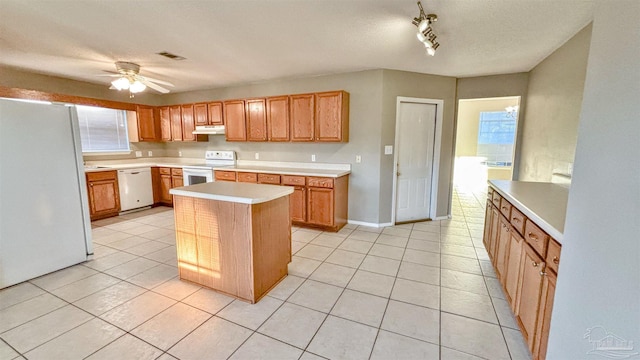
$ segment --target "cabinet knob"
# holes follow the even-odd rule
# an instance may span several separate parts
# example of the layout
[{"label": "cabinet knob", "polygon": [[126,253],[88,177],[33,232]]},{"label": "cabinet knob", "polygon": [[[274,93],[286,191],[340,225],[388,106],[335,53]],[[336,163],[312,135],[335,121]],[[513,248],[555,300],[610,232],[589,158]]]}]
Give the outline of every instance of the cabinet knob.
[{"label": "cabinet knob", "polygon": [[540,271],[540,276],[545,276],[546,274],[547,273],[543,270],[544,271]]},{"label": "cabinet knob", "polygon": [[90,184],[90,187],[93,187],[94,185],[95,184]]},{"label": "cabinet knob", "polygon": [[520,221],[520,219],[518,218],[512,218],[512,222],[513,221],[517,223],[521,222]]},{"label": "cabinet knob", "polygon": [[531,232],[530,231],[527,235],[529,238],[535,241],[538,241],[538,239],[537,235],[536,235]]},{"label": "cabinet knob", "polygon": [[540,264],[534,261],[532,261],[532,266],[534,267],[538,267],[539,265]]},{"label": "cabinet knob", "polygon": [[556,256],[554,256],[552,260],[554,264],[557,264],[555,265],[559,264],[559,258]]}]

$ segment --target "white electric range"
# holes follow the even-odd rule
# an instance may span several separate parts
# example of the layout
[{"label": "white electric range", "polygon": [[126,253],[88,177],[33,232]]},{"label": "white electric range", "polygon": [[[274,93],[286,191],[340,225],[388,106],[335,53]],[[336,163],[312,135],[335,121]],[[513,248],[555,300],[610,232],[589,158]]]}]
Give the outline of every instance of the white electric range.
[{"label": "white electric range", "polygon": [[205,156],[205,162],[204,166],[183,166],[183,174],[184,186],[187,186],[202,183],[215,181],[212,167],[229,166],[234,166],[236,163],[236,153],[233,151],[206,151]]}]

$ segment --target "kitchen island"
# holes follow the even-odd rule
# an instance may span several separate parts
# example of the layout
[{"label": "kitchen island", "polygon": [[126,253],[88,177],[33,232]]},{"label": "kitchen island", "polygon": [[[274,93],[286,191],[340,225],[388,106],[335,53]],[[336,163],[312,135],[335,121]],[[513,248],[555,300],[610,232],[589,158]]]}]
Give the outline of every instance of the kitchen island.
[{"label": "kitchen island", "polygon": [[256,184],[221,182],[213,182],[172,189],[175,218],[177,253],[179,273],[181,279],[194,282],[250,302],[255,303],[287,275],[287,266],[291,259],[291,222],[289,216],[289,196],[293,191],[293,187]]}]

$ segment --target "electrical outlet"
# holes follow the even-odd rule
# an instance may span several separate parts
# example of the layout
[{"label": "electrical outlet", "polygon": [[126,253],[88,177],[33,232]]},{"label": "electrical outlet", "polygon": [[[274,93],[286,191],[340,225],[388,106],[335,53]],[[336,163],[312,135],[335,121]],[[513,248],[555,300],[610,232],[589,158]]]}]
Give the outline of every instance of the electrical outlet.
[{"label": "electrical outlet", "polygon": [[260,157],[258,152],[256,152],[255,155],[255,159],[258,160],[259,160]]},{"label": "electrical outlet", "polygon": [[180,151],[178,151],[178,156],[181,157],[182,157],[182,152]]},{"label": "electrical outlet", "polygon": [[142,157],[142,151],[135,151],[135,156],[138,157]]},{"label": "electrical outlet", "polygon": [[311,161],[314,162],[316,161],[316,156],[317,155],[313,154],[311,156]]},{"label": "electrical outlet", "polygon": [[387,155],[393,154],[393,146],[391,145],[386,145],[384,148],[384,154]]},{"label": "electrical outlet", "polygon": [[153,154],[152,151],[148,151],[148,156],[151,157],[152,157]]},{"label": "electrical outlet", "polygon": [[357,162],[355,163],[361,163],[361,155],[356,155],[355,161]]}]

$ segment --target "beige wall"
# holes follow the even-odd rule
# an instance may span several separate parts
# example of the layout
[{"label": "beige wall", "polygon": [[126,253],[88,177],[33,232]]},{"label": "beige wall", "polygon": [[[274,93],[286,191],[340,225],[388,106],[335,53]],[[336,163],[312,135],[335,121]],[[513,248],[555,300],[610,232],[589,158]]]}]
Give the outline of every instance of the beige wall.
[{"label": "beige wall", "polygon": [[522,134],[519,175],[519,180],[547,182],[551,180],[552,172],[567,172],[574,160],[577,138],[577,132],[583,93],[591,35],[591,24],[583,29],[561,47],[536,66],[530,73],[526,108]]},{"label": "beige wall", "polygon": [[458,104],[457,126],[456,137],[456,156],[476,156],[477,152],[477,147],[480,112],[504,111],[506,107],[519,105],[519,99],[515,97],[510,98],[492,98],[478,99],[460,100]]}]

